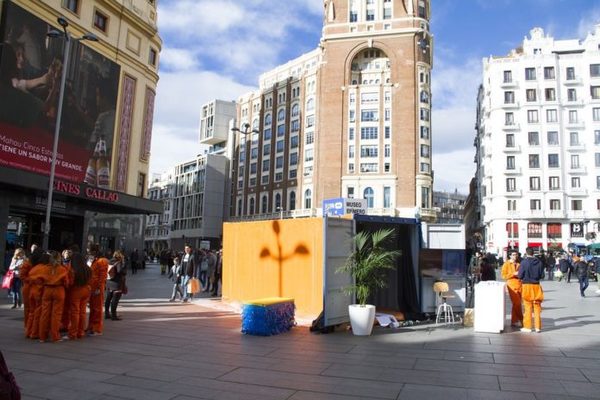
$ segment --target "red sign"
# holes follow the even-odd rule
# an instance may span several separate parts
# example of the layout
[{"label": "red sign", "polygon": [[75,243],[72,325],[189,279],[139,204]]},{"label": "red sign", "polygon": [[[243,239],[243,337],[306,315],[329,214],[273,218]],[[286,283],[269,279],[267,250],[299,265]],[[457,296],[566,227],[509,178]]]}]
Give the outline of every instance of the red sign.
[{"label": "red sign", "polygon": [[59,180],[55,180],[54,185],[54,190],[59,192],[78,197],[82,197],[95,200],[99,200],[113,203],[119,201],[119,193],[112,191],[89,186]]}]

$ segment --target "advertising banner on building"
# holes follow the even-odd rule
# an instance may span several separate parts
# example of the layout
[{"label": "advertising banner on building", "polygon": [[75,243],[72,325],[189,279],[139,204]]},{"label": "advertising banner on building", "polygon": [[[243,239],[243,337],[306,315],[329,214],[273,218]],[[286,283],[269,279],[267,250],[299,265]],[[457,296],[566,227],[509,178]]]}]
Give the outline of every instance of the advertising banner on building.
[{"label": "advertising banner on building", "polygon": [[0,31],[0,165],[41,174],[49,175],[52,156],[53,140],[56,124],[61,75],[64,68],[67,74],[56,166],[56,178],[101,189],[114,189],[111,167],[120,66],[86,46],[84,41],[70,40],[70,59],[68,65],[62,65],[64,37],[51,38],[46,35],[53,27],[11,2],[5,2],[2,7],[3,16]]}]

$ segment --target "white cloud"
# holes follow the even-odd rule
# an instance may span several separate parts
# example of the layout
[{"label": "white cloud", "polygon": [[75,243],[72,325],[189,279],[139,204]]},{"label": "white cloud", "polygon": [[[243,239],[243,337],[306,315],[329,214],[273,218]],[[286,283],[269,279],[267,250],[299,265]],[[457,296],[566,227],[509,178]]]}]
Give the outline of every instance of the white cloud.
[{"label": "white cloud", "polygon": [[434,177],[435,181],[434,185],[436,190],[452,192],[457,188],[459,193],[465,194],[469,194],[469,184],[471,179],[475,173],[475,163],[473,162],[474,152],[470,147],[457,150],[436,155],[433,161]]},{"label": "white cloud", "polygon": [[188,70],[196,68],[198,66],[198,62],[195,53],[187,49],[176,48],[172,48],[166,47],[161,52],[161,60],[160,58],[161,67],[170,70]]},{"label": "white cloud", "polygon": [[[173,167],[177,164],[190,159],[201,153],[201,147],[195,137],[182,137],[180,132],[174,133],[173,131],[178,129],[171,126],[159,125],[155,124],[153,128],[153,134],[151,152],[150,171],[150,175],[157,173],[162,173]],[[187,136],[194,136],[189,131]]]},{"label": "white cloud", "polygon": [[596,7],[589,12],[584,15],[577,25],[577,37],[581,39],[585,39],[589,33],[594,32],[596,25],[600,24],[600,7]]}]

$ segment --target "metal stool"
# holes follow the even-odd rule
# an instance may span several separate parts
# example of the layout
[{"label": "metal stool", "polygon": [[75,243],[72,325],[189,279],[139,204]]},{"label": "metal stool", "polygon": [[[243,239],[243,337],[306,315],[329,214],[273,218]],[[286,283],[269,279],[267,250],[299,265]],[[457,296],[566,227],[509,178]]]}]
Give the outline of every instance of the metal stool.
[{"label": "metal stool", "polygon": [[443,318],[444,323],[455,323],[454,313],[452,307],[447,303],[447,299],[455,297],[455,296],[447,294],[449,291],[449,285],[445,282],[434,282],[433,289],[436,294],[437,303],[439,304],[437,308],[436,317],[436,324],[439,324]]}]

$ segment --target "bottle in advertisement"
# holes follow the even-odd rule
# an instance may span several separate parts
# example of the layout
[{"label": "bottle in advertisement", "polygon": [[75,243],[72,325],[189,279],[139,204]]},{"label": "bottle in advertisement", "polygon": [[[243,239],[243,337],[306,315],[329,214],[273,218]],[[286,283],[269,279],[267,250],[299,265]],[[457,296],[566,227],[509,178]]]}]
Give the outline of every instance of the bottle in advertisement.
[{"label": "bottle in advertisement", "polygon": [[97,161],[99,153],[98,152],[99,148],[99,144],[97,141],[93,155],[89,159],[84,180],[85,183],[91,186],[97,186]]},{"label": "bottle in advertisement", "polygon": [[110,164],[108,159],[105,140],[102,135],[98,141],[98,155],[96,163],[97,177],[97,185],[99,188],[108,189],[110,188]]}]

